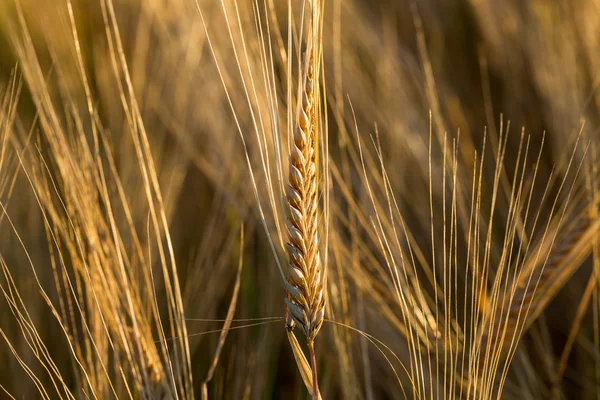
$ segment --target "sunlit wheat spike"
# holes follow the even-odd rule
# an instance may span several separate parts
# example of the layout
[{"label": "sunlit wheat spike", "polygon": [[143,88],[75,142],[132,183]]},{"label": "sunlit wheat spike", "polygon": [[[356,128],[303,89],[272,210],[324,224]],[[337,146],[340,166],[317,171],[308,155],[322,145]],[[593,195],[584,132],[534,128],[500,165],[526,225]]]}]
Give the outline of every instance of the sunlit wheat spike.
[{"label": "sunlit wheat spike", "polygon": [[288,315],[294,323],[301,327],[310,342],[315,339],[323,322],[325,302],[323,294],[323,277],[319,251],[318,224],[318,178],[316,165],[318,139],[315,127],[315,97],[313,88],[314,76],[313,57],[308,53],[304,77],[296,128],[294,132],[290,155],[289,178],[286,195],[289,208],[287,224],[289,242],[285,245],[289,257],[287,290],[289,294],[286,300]]}]

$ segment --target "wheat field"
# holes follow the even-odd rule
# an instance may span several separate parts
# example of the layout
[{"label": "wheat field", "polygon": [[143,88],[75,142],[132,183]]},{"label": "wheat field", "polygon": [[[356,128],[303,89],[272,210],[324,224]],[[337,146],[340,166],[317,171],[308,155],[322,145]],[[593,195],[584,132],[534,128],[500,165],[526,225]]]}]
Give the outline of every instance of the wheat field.
[{"label": "wheat field", "polygon": [[600,55],[600,0],[539,0],[0,0],[0,399],[432,399],[600,399]]}]

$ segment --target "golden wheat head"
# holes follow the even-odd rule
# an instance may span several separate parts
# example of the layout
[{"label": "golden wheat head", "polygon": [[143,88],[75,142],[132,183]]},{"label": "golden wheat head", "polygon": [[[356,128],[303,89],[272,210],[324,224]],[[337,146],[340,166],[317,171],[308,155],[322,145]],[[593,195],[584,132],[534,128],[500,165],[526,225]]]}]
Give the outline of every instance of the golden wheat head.
[{"label": "golden wheat head", "polygon": [[323,322],[325,302],[323,292],[323,277],[319,251],[318,226],[318,183],[316,161],[318,140],[315,128],[315,102],[313,86],[314,70],[311,57],[309,57],[305,73],[297,126],[294,132],[291,148],[289,172],[289,182],[286,195],[289,208],[287,223],[289,241],[286,245],[289,261],[287,273],[288,277],[288,297],[285,301],[291,318],[288,323],[288,328],[292,328],[294,323],[301,327],[309,342],[314,340]]}]

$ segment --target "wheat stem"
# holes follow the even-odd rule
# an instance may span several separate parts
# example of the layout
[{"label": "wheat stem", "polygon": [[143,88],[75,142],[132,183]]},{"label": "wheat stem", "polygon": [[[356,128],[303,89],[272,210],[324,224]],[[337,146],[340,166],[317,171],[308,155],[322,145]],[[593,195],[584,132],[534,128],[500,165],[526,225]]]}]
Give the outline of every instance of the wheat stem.
[{"label": "wheat stem", "polygon": [[313,400],[317,400],[319,397],[318,378],[316,360],[314,346],[314,341],[310,340],[309,339],[308,344],[308,345],[311,361],[312,374],[313,380]]}]

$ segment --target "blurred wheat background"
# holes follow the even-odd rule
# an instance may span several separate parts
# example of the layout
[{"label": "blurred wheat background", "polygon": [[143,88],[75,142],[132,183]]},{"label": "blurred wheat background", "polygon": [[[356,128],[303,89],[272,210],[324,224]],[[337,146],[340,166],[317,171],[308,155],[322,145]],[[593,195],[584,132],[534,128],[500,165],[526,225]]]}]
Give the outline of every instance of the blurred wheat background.
[{"label": "blurred wheat background", "polygon": [[0,0],[0,399],[303,399],[313,395],[311,367],[297,357],[308,353],[300,328],[295,350],[285,320],[294,288],[282,281],[281,266],[289,265],[284,199],[292,135],[307,92],[305,53],[312,56],[317,161],[318,245],[325,303],[324,322],[315,341],[319,391],[323,399],[600,399],[600,249],[598,239],[600,104],[600,2],[595,0],[324,0]]}]

